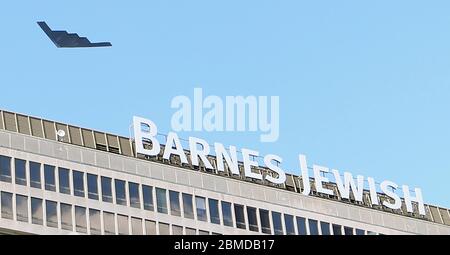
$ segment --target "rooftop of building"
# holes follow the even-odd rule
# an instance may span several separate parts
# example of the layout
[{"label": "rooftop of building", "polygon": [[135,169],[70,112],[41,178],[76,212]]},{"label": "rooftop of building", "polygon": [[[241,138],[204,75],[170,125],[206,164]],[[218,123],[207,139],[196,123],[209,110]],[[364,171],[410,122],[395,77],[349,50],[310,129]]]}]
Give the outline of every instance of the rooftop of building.
[{"label": "rooftop of building", "polygon": [[[247,178],[243,174],[240,176],[232,175],[230,171],[220,172],[209,170],[202,166],[196,168],[190,164],[182,164],[178,157],[174,156],[169,160],[163,159],[162,153],[155,157],[147,157],[143,155],[136,155],[134,147],[134,142],[132,138],[125,137],[94,130],[88,128],[84,128],[49,120],[8,111],[0,110],[0,130],[5,130],[22,134],[74,145],[139,159],[144,160],[152,161],[210,174],[224,176],[229,178],[238,179],[245,182],[250,182],[298,193],[302,193],[302,181],[301,177],[291,174],[287,174],[287,180],[285,184],[281,185],[275,185],[265,181],[261,181]],[[426,215],[420,215],[418,211],[418,205],[413,203],[414,213],[408,213],[403,200],[401,210],[392,210],[382,206],[371,205],[369,191],[364,191],[364,202],[358,202],[353,199],[345,199],[340,196],[335,183],[326,184],[328,188],[334,190],[335,196],[324,195],[316,192],[312,184],[313,190],[311,195],[323,199],[331,200],[373,209],[422,220],[450,226],[450,211],[446,208],[425,204],[426,211]],[[386,196],[380,193],[378,195],[381,202],[390,199]],[[209,158],[213,165],[215,165],[215,157],[211,156]],[[58,136],[57,132],[61,130],[64,131],[64,136]],[[258,168],[263,173],[268,173],[268,169],[262,168]],[[243,172],[243,166],[240,164],[240,171]]]}]

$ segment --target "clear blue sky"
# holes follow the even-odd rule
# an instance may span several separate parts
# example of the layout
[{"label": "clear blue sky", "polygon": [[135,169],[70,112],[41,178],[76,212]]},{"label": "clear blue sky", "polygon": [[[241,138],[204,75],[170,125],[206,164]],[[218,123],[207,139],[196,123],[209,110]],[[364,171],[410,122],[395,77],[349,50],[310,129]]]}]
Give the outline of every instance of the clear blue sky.
[{"label": "clear blue sky", "polygon": [[[308,156],[309,162],[373,177],[380,181],[385,179],[423,189],[426,202],[450,207],[448,184],[450,179],[450,3],[446,1],[380,1],[369,3],[365,1],[231,1],[166,1],[27,1],[4,1],[0,5],[1,36],[0,45],[0,60],[1,108],[119,134],[127,135],[133,114],[153,119],[164,133],[170,131],[171,99],[178,95],[192,95],[194,87],[203,87],[206,94],[226,95],[279,95],[281,102],[281,138],[276,144],[260,144],[258,134],[226,133],[182,133],[183,138],[192,135],[204,138],[212,143],[216,141],[259,150],[263,153],[276,153],[283,157],[289,172],[298,172],[297,154],[302,152]],[[45,20],[54,29],[62,29],[88,36],[93,41],[111,41],[114,47],[107,49],[56,49],[36,24],[40,20]]]}]

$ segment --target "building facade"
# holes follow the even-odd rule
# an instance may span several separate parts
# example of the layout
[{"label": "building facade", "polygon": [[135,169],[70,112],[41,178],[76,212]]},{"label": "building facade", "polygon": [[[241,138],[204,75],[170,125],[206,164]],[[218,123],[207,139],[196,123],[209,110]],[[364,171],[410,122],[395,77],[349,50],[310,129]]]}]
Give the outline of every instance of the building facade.
[{"label": "building facade", "polygon": [[[6,234],[109,235],[215,235],[364,235],[431,234],[450,235],[450,214],[448,209],[426,205],[426,217],[416,213],[408,213],[404,207],[396,211],[371,205],[370,201],[364,203],[343,199],[338,196],[324,196],[313,192],[313,196],[301,195],[302,188],[299,176],[289,175],[285,185],[269,185],[238,177],[180,163],[177,159],[165,160],[160,157],[149,158],[135,154],[133,139],[6,111],[0,111],[0,192],[1,202],[0,233]],[[371,199],[365,193],[365,199]]]}]

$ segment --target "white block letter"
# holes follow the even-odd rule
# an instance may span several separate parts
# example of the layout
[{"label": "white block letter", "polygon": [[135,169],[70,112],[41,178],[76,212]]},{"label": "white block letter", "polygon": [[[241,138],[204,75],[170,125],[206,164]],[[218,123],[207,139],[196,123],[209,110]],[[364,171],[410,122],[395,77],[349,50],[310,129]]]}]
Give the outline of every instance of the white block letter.
[{"label": "white block letter", "polygon": [[188,164],[187,158],[186,156],[183,148],[177,134],[173,132],[169,132],[167,139],[164,153],[163,158],[170,161],[170,157],[173,153],[174,154],[179,156],[182,163],[187,164]]},{"label": "white block letter", "polygon": [[404,185],[403,188],[403,190],[405,202],[407,209],[408,212],[412,213],[414,212],[412,204],[413,201],[418,203],[419,211],[420,214],[422,215],[426,215],[424,202],[421,189],[417,188],[415,189],[415,193],[416,197],[411,197],[410,191],[408,186]]},{"label": "white block letter", "polygon": [[350,189],[352,190],[356,201],[363,202],[364,181],[364,177],[360,175],[357,176],[357,180],[358,184],[356,185],[354,180],[352,174],[347,172],[344,173],[344,183],[343,183],[339,173],[337,170],[332,170],[333,174],[334,174],[337,186],[342,198],[349,199],[350,199]]},{"label": "white block letter", "polygon": [[394,203],[393,204],[388,202],[389,201],[383,201],[383,205],[391,209],[396,210],[397,210],[401,208],[401,200],[399,196],[393,191],[389,188],[393,188],[395,191],[398,187],[398,185],[390,181],[385,181],[381,183],[381,189],[383,193],[384,193],[391,198],[394,199]]},{"label": "white block letter", "polygon": [[[140,117],[134,116],[133,119],[134,132],[136,148],[136,153],[145,155],[150,156],[157,156],[160,152],[160,144],[156,138],[158,130],[156,125],[152,121]],[[145,150],[143,140],[152,144],[152,149],[146,149]],[[143,130],[143,126],[144,127],[149,130]]]},{"label": "white block letter", "polygon": [[306,156],[301,154],[300,153],[299,158],[300,166],[302,179],[303,185],[303,190],[302,194],[308,196],[306,195],[310,195],[311,189],[309,174],[308,168],[307,165]]},{"label": "white block letter", "polygon": [[265,165],[271,170],[278,174],[278,178],[274,178],[268,174],[265,179],[272,183],[277,184],[284,184],[286,181],[286,175],[284,171],[279,167],[271,162],[274,161],[279,162],[280,164],[282,163],[282,159],[278,156],[274,155],[267,155],[266,157],[265,155],[264,161]]},{"label": "white block letter", "polygon": [[370,177],[368,179],[370,194],[372,205],[379,205],[378,193],[377,192],[374,178]]},{"label": "white block letter", "polygon": [[214,148],[215,146],[216,159],[217,163],[218,171],[225,171],[224,163],[224,159],[225,160],[230,169],[231,173],[234,175],[240,175],[240,174],[238,166],[237,151],[236,147],[232,146],[229,147],[230,153],[229,155],[223,145],[219,143],[215,143]]},{"label": "white block letter", "polygon": [[247,177],[255,179],[262,180],[263,178],[261,174],[254,173],[251,168],[254,167],[259,167],[258,162],[255,161],[250,158],[252,156],[257,157],[259,156],[259,152],[246,149],[242,149],[243,160],[244,162],[245,177]]},{"label": "white block letter", "polygon": [[[210,162],[207,158],[207,156],[210,152],[210,148],[208,143],[205,140],[193,137],[189,137],[190,150],[192,163],[195,166],[199,166],[199,157],[203,162],[204,164],[207,169],[213,169],[213,167]],[[197,146],[197,145],[201,145],[203,149],[199,150]]]},{"label": "white block letter", "polygon": [[313,164],[313,169],[315,178],[316,188],[317,192],[324,194],[330,195],[334,195],[334,193],[332,190],[324,188],[323,185],[323,183],[329,182],[328,178],[322,176],[321,173],[328,173],[329,171],[329,169],[325,167],[314,165]]}]

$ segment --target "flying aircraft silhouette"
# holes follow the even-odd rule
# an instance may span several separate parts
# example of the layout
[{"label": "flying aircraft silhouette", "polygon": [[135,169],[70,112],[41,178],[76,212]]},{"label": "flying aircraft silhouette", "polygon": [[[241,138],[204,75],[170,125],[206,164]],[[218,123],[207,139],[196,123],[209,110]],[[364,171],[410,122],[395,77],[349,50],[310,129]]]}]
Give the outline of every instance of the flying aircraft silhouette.
[{"label": "flying aircraft silhouette", "polygon": [[104,42],[92,43],[85,37],[81,37],[75,33],[69,33],[66,31],[55,31],[51,30],[49,26],[43,21],[37,22],[40,27],[58,48],[75,48],[98,47],[109,47],[113,45],[109,42]]}]

